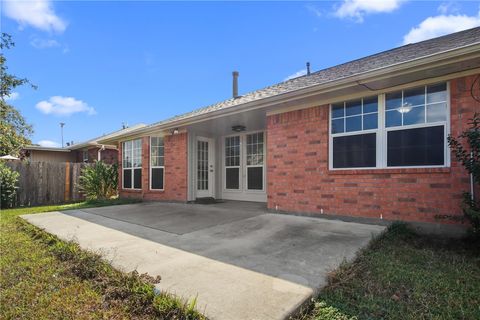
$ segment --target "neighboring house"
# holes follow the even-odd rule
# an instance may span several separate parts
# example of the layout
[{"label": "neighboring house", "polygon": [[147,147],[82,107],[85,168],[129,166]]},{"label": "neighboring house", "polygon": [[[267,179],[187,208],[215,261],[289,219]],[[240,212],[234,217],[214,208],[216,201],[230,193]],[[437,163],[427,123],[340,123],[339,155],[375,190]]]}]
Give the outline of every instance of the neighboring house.
[{"label": "neighboring house", "polygon": [[123,135],[146,126],[143,124],[139,124],[134,126],[122,129],[103,136],[92,139],[88,141],[76,144],[67,143],[66,148],[53,148],[37,146],[28,146],[24,148],[25,157],[30,161],[55,162],[78,162],[91,163],[95,161],[102,161],[109,164],[117,163],[118,157],[118,151],[116,146],[97,143],[100,138],[105,139],[114,138],[118,135]]},{"label": "neighboring house", "polygon": [[470,177],[450,153],[447,143],[447,134],[457,136],[468,127],[467,122],[480,107],[480,103],[472,97],[472,93],[479,95],[480,59],[480,27],[397,48],[316,72],[236,97],[236,73],[234,73],[234,98],[111,138],[99,139],[98,143],[115,144],[119,147],[120,175],[120,196],[146,199],[185,202],[204,197],[265,202],[270,210],[316,215],[323,214],[406,221],[456,223],[462,215],[461,208],[462,191],[470,189]]}]

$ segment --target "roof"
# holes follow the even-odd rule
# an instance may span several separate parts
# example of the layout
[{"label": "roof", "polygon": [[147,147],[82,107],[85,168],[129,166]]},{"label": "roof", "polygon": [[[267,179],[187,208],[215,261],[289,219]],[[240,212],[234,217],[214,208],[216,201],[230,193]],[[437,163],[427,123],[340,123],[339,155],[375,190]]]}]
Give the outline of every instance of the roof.
[{"label": "roof", "polygon": [[22,149],[29,150],[43,151],[58,152],[71,152],[71,150],[64,148],[46,147],[39,146],[33,145],[28,145],[30,146],[26,146]]},{"label": "roof", "polygon": [[480,43],[480,27],[476,27],[471,29],[412,44],[408,44],[400,47],[365,57],[312,73],[309,75],[302,76],[254,91],[246,94],[237,98],[233,98],[211,105],[149,125],[145,129],[175,121],[193,117],[215,111],[228,108],[290,92],[333,81],[338,80],[373,70],[384,68],[405,62],[471,45]]},{"label": "roof", "polygon": [[68,147],[67,148],[67,149],[74,150],[88,146],[93,146],[98,145],[98,141],[101,140],[109,139],[114,138],[117,136],[123,135],[141,128],[146,127],[146,125],[142,123],[141,123],[122,129],[118,130],[114,132],[101,136],[94,138],[90,140],[79,143],[74,144]]}]

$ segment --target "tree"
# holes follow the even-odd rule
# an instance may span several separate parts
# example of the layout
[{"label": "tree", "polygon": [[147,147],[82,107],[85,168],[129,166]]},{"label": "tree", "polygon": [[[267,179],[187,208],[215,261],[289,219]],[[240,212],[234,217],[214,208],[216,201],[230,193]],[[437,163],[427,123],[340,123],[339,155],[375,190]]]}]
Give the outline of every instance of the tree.
[{"label": "tree", "polygon": [[[458,136],[457,138],[450,136],[448,138],[448,143],[456,158],[464,167],[467,171],[472,176],[473,182],[477,187],[480,185],[480,113],[475,113],[472,119],[468,120],[469,128]],[[471,223],[472,227],[472,232],[476,237],[480,238],[480,201],[474,198],[470,192],[464,192],[463,210],[465,215]]]},{"label": "tree", "polygon": [[31,143],[30,137],[33,133],[33,128],[25,119],[17,109],[6,102],[6,99],[16,87],[28,84],[36,90],[36,85],[31,84],[29,80],[25,78],[20,78],[14,75],[8,73],[8,68],[6,64],[6,58],[4,54],[4,50],[12,48],[14,45],[10,35],[2,32],[0,42],[0,79],[1,83],[0,90],[0,155],[19,155],[21,148],[26,145]]}]

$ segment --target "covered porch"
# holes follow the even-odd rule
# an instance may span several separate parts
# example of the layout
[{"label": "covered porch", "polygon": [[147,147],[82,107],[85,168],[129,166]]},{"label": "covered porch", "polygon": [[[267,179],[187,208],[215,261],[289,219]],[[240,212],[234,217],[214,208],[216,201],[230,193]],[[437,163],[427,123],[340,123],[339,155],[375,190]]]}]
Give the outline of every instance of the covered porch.
[{"label": "covered porch", "polygon": [[222,117],[215,118],[191,124],[185,127],[188,134],[188,201],[193,201],[200,198],[212,198],[220,200],[233,200],[259,202],[267,203],[266,146],[266,110],[251,110],[253,111],[238,113]]}]

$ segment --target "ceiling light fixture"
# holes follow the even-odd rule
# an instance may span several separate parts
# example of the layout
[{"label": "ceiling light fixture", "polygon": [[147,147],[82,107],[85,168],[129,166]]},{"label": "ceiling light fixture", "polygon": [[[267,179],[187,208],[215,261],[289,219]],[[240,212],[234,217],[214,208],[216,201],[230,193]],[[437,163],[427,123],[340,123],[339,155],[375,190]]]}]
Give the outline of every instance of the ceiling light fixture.
[{"label": "ceiling light fixture", "polygon": [[232,126],[232,131],[237,132],[241,132],[246,130],[246,127],[242,125],[236,125]]}]

